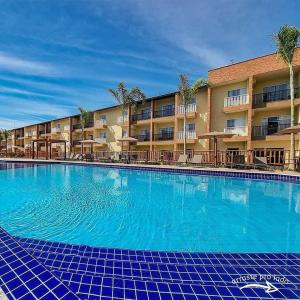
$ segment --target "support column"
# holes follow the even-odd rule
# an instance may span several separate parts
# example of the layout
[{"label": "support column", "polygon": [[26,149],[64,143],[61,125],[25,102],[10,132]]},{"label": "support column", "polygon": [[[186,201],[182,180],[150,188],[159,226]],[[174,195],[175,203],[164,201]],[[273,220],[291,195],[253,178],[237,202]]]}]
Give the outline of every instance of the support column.
[{"label": "support column", "polygon": [[180,95],[181,94],[177,93],[175,95],[175,114],[174,131],[174,151],[178,150],[178,145],[176,141],[177,141],[177,136],[179,127],[177,115],[177,109],[180,104]]},{"label": "support column", "polygon": [[153,139],[154,129],[153,116],[155,109],[155,102],[153,99],[151,102],[151,111],[150,128],[150,151],[153,151]]},{"label": "support column", "polygon": [[247,119],[248,135],[247,142],[248,158],[249,163],[252,163],[253,161],[253,157],[251,151],[252,149],[253,151],[252,140],[252,126],[253,112],[254,114],[253,107],[253,90],[254,80],[253,76],[250,76],[248,79],[248,84],[247,88],[248,92],[248,99],[249,105],[248,103]]},{"label": "support column", "polygon": [[[210,87],[208,87],[207,96],[207,132],[211,132],[211,110],[212,94],[212,88]],[[209,138],[208,143],[208,150],[211,150],[211,142]]]}]

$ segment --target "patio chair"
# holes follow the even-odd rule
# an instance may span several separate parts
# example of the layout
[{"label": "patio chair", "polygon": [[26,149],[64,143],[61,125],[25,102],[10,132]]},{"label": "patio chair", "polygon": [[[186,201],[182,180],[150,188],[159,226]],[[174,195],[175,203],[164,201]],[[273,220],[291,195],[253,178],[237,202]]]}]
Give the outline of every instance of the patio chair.
[{"label": "patio chair", "polygon": [[268,164],[267,159],[266,157],[254,157],[254,161],[252,165],[254,169],[263,170],[268,170],[273,168]]},{"label": "patio chair", "polygon": [[251,166],[247,164],[246,165],[245,156],[243,155],[235,155],[232,157],[232,161],[230,165],[231,168],[243,169],[247,169],[251,168]]},{"label": "patio chair", "polygon": [[188,159],[188,156],[184,154],[181,154],[178,159],[175,163],[176,164],[180,164],[178,165],[182,164],[186,164]]},{"label": "patio chair", "polygon": [[202,164],[203,164],[203,155],[194,155],[191,161],[190,162],[191,165],[198,165],[198,166]]},{"label": "patio chair", "polygon": [[111,162],[120,162],[120,154],[118,153],[114,153],[110,158]]},{"label": "patio chair", "polygon": [[94,160],[94,155],[89,153],[87,155],[86,153],[83,157],[84,160],[88,162],[93,162]]}]

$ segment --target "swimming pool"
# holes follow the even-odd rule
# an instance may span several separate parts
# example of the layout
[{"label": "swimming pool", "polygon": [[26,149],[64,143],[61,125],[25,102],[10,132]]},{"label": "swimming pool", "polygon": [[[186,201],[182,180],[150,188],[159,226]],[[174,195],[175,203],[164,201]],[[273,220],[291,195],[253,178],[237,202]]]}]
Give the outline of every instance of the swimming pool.
[{"label": "swimming pool", "polygon": [[24,168],[1,168],[0,173],[0,225],[13,235],[69,243],[119,248],[182,251],[215,252],[300,252],[300,185],[295,183],[209,176],[198,176],[139,170],[57,164],[31,165]]}]

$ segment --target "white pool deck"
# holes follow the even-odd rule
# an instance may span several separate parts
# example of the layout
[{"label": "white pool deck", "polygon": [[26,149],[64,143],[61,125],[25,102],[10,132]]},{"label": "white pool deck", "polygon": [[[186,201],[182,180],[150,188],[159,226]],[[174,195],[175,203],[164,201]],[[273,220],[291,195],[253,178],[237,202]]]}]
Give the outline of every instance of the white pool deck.
[{"label": "white pool deck", "polygon": [[81,161],[61,160],[41,160],[37,159],[15,158],[0,158],[0,161],[22,162],[41,163],[59,163],[63,164],[65,163],[77,165],[78,164],[83,165],[81,164],[94,165],[113,166],[117,167],[118,166],[137,167],[147,169],[147,168],[154,169],[152,168],[161,169],[176,169],[180,170],[184,169],[189,170],[204,170],[218,172],[218,171],[227,172],[238,172],[242,173],[263,174],[273,174],[293,176],[300,177],[300,173],[286,170],[282,171],[281,170],[267,171],[263,171],[252,169],[248,170],[244,170],[231,168],[215,167],[216,168],[210,167],[206,167],[198,166],[200,167],[193,166],[175,165],[177,164],[171,165],[162,165],[140,164],[136,164],[132,163],[128,164],[126,163],[92,162]]}]

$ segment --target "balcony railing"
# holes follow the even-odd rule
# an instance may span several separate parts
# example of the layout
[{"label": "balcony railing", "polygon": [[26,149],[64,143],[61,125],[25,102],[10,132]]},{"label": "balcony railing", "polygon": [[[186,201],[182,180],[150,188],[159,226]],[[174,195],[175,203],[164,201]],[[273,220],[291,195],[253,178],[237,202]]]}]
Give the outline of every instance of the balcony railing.
[{"label": "balcony railing", "polygon": [[73,140],[72,145],[74,146],[83,144],[81,142],[81,141],[82,140]]},{"label": "balcony railing", "polygon": [[139,141],[141,142],[150,141],[150,134],[146,134],[142,135],[137,135],[133,137],[135,138]]},{"label": "balcony railing", "polygon": [[106,143],[106,138],[95,138],[95,141],[98,143],[102,144]]},{"label": "balcony railing", "polygon": [[156,141],[160,141],[173,140],[174,138],[174,132],[167,132],[169,133],[165,133],[153,134],[153,140]]},{"label": "balcony railing", "polygon": [[128,115],[123,115],[125,116],[119,116],[117,120],[118,123],[121,124],[127,122],[128,122]]},{"label": "balcony railing", "polygon": [[244,136],[248,135],[248,127],[246,126],[238,126],[236,127],[228,127],[224,129],[224,132],[229,133],[235,134],[237,135]]},{"label": "balcony railing", "polygon": [[102,119],[100,120],[96,120],[95,122],[95,126],[106,126],[107,124],[107,120]]},{"label": "balcony railing", "polygon": [[[186,131],[186,139],[195,139],[197,138],[196,131]],[[181,131],[177,132],[177,139],[182,140],[184,139],[184,131]]]},{"label": "balcony railing", "polygon": [[[189,113],[196,112],[197,107],[195,103],[190,103],[192,104],[188,104],[186,108],[186,113]],[[177,114],[184,114],[185,108],[185,106],[183,105],[181,105],[177,107]]]},{"label": "balcony railing", "polygon": [[132,115],[132,122],[134,122],[138,121],[151,119],[151,111],[147,111],[149,112],[146,112],[138,114]]},{"label": "balcony railing", "polygon": [[[92,121],[88,122],[84,127],[85,128],[89,128],[94,127],[94,122]],[[80,123],[76,124],[73,125],[73,130],[79,129],[83,128],[82,127]]]},{"label": "balcony railing", "polygon": [[236,106],[245,105],[249,103],[249,98],[247,94],[242,95],[229,97],[224,98],[224,107],[231,107]]},{"label": "balcony railing", "polygon": [[154,111],[153,116],[155,118],[159,118],[163,117],[174,116],[175,114],[175,108],[171,108],[173,109],[166,109],[162,110]]},{"label": "balcony railing", "polygon": [[[273,92],[263,93],[253,95],[253,106],[261,106],[265,104],[266,103],[277,101],[281,101],[290,99],[290,90],[288,89],[284,90],[278,91]],[[295,87],[294,94],[295,98],[299,98],[300,96],[300,87],[296,88]]]},{"label": "balcony railing", "polygon": [[286,122],[288,123],[284,123],[275,125],[269,124],[271,125],[256,125],[252,127],[252,137],[255,138],[263,138],[268,135],[271,135],[278,132],[283,129],[287,128],[291,126],[291,124],[290,122]]},{"label": "balcony railing", "polygon": [[61,127],[52,127],[51,130],[52,133],[57,133],[61,132],[62,128],[61,130]]}]

